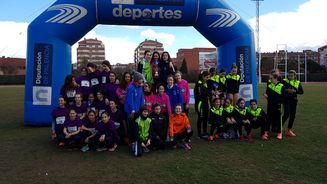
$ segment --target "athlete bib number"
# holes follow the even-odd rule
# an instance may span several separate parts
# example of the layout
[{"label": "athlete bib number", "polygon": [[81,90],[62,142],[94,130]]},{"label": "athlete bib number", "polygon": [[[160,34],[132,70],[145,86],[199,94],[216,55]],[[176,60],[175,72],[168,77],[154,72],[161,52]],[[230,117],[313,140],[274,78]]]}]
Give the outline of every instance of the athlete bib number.
[{"label": "athlete bib number", "polygon": [[65,116],[61,116],[63,117],[57,117],[56,120],[56,124],[59,125],[64,124],[65,120]]},{"label": "athlete bib number", "polygon": [[74,126],[70,127],[67,127],[68,131],[71,133],[76,132],[78,128],[76,127],[78,126]]},{"label": "athlete bib number", "polygon": [[81,81],[81,86],[84,87],[90,87],[90,82],[88,81]]},{"label": "athlete bib number", "polygon": [[107,78],[108,77],[104,76],[102,78],[102,84],[106,84],[106,80]]},{"label": "athlete bib number", "polygon": [[70,98],[74,98],[76,94],[76,91],[74,90],[70,90],[66,92],[67,97]]},{"label": "athlete bib number", "polygon": [[97,78],[93,78],[92,80],[91,78],[91,82],[92,86],[98,85],[99,83],[99,82]]}]

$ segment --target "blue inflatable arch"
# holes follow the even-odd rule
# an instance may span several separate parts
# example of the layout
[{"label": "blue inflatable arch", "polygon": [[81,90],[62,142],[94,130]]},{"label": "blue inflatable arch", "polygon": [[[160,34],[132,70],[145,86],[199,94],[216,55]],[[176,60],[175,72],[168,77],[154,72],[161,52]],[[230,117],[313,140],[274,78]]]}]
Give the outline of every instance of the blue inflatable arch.
[{"label": "blue inflatable arch", "polygon": [[233,62],[238,64],[241,77],[240,95],[247,100],[257,97],[256,67],[254,45],[253,32],[246,22],[222,0],[58,0],[39,16],[29,25],[28,31],[27,67],[25,93],[25,104],[24,121],[26,125],[33,125],[42,126],[51,124],[51,112],[57,105],[57,100],[59,96],[61,86],[64,82],[65,76],[71,73],[71,46],[79,40],[88,32],[98,24],[125,25],[177,26],[193,26],[207,39],[217,47],[219,64],[217,68],[226,68],[228,73]]}]

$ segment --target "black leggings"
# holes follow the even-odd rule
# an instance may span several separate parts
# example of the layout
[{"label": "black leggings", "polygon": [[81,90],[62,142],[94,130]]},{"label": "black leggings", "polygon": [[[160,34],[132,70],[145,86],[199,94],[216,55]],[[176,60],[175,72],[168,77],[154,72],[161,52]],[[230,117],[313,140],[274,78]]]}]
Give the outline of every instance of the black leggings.
[{"label": "black leggings", "polygon": [[181,133],[177,134],[176,134],[172,137],[174,137],[174,142],[181,141],[189,142],[189,141],[193,134],[193,133],[192,129],[190,132],[187,132],[186,128],[185,131]]},{"label": "black leggings", "polygon": [[[197,130],[198,136],[201,136],[202,134],[201,127],[202,129],[204,134],[207,133],[207,126],[208,116],[209,110],[208,105],[202,105],[201,109],[200,107],[200,112],[198,112],[197,126]],[[201,126],[202,124],[202,128]]]},{"label": "black leggings", "polygon": [[245,130],[247,133],[247,135],[250,135],[253,128],[254,129],[260,128],[261,130],[261,135],[263,135],[265,130],[267,129],[267,122],[265,118],[260,118],[260,117],[258,118],[254,121],[250,121],[250,124],[246,124],[244,125],[245,129]]},{"label": "black leggings", "polygon": [[[213,136],[215,134],[219,134],[223,133],[224,129],[223,124],[222,122],[213,122],[210,124],[209,122],[210,126],[210,135]],[[215,131],[216,129],[216,133]]]},{"label": "black leggings", "polygon": [[282,104],[270,104],[268,103],[267,113],[268,117],[268,125],[267,123],[266,131],[269,131],[269,127],[272,126],[272,131],[276,131],[277,133],[281,133],[282,131]]},{"label": "black leggings", "polygon": [[183,106],[183,111],[188,117],[189,113],[189,109],[186,109],[186,103],[184,103]]},{"label": "black leggings", "polygon": [[69,145],[73,140],[77,146],[81,147],[82,146],[81,142],[82,144],[82,138],[81,133],[74,135],[68,138],[64,137],[66,138],[64,140],[66,145]]},{"label": "black leggings", "polygon": [[284,107],[283,122],[283,126],[289,117],[288,126],[288,127],[290,130],[293,126],[294,120],[295,120],[297,104],[297,100],[291,99],[289,99],[285,102]]},{"label": "black leggings", "polygon": [[97,147],[100,148],[101,148],[105,147],[109,149],[110,148],[114,147],[115,144],[117,144],[118,140],[115,136],[111,135],[106,135],[105,140],[101,142],[99,139],[101,136],[102,135],[98,134],[96,136],[97,143]]}]

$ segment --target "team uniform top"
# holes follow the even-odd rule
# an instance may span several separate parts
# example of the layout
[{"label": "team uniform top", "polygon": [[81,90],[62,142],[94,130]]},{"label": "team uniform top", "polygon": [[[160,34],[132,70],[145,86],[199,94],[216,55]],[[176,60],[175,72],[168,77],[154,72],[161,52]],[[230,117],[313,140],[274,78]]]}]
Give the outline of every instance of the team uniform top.
[{"label": "team uniform top", "polygon": [[234,119],[235,115],[236,117],[235,112],[236,114],[234,106],[230,105],[226,107],[225,107],[223,111],[223,117],[226,118],[232,118],[233,117]]},{"label": "team uniform top", "polygon": [[195,102],[196,113],[197,112],[201,112],[201,109],[203,106],[204,105],[208,107],[209,97],[209,93],[208,85],[204,83],[200,80],[196,83],[194,90]]},{"label": "team uniform top", "polygon": [[290,80],[286,78],[283,81],[283,83],[286,89],[294,89],[296,92],[292,94],[291,93],[287,93],[287,95],[288,99],[292,99],[297,100],[297,95],[299,94],[303,94],[304,92],[300,81],[298,80]]},{"label": "team uniform top", "polygon": [[69,109],[67,108],[62,108],[58,107],[56,108],[52,111],[52,117],[55,122],[54,130],[57,132],[62,132],[64,127],[65,120],[69,118]]},{"label": "team uniform top", "polygon": [[236,74],[237,75],[234,75],[230,73],[226,77],[226,89],[227,93],[231,93],[234,94],[239,93],[240,79],[240,75]]},{"label": "team uniform top", "polygon": [[69,133],[73,133],[79,130],[77,129],[80,128],[83,124],[81,120],[77,117],[77,118],[74,119],[76,120],[69,120],[71,119],[67,118],[64,124],[64,126],[67,130]]},{"label": "team uniform top", "polygon": [[95,131],[97,126],[98,126],[98,122],[99,123],[96,119],[95,122],[92,123],[88,118],[85,118],[83,121],[83,126],[91,130],[91,131]]},{"label": "team uniform top", "polygon": [[111,120],[108,121],[110,122],[105,123],[102,121],[100,121],[97,125],[96,130],[97,130],[99,135],[103,135],[103,134],[107,136],[111,136],[118,137],[118,134],[117,134],[115,125],[113,121]]},{"label": "team uniform top", "polygon": [[152,135],[151,137],[155,136],[159,136],[162,140],[166,138],[167,137],[168,123],[167,119],[165,115],[160,113],[161,114],[157,114],[153,113],[150,115],[151,121],[152,131]]},{"label": "team uniform top", "polygon": [[110,118],[110,120],[114,121],[116,128],[119,128],[122,124],[122,122],[125,118],[123,112],[118,109],[117,110],[116,112],[112,112],[111,110],[108,111]]},{"label": "team uniform top", "polygon": [[271,83],[268,86],[266,90],[266,94],[268,95],[267,101],[268,99],[268,104],[282,104],[285,100],[286,93],[284,85],[282,83],[278,82],[277,84]]},{"label": "team uniform top", "polygon": [[260,107],[258,107],[254,110],[250,108],[247,108],[247,116],[251,122],[254,118],[261,119],[259,118],[264,118],[264,119],[266,118],[266,114],[262,108]]},{"label": "team uniform top", "polygon": [[243,120],[245,120],[249,119],[247,112],[247,108],[241,109],[237,107],[233,108],[235,109],[235,120],[240,123],[242,123]]},{"label": "team uniform top", "polygon": [[78,88],[78,92],[82,93],[85,100],[86,98],[87,100],[87,96],[91,93],[93,92],[91,87],[91,83],[90,82],[89,77],[85,76],[80,76],[76,78],[76,82],[79,86]]},{"label": "team uniform top", "polygon": [[73,108],[76,112],[78,117],[80,118],[83,114],[83,113],[87,113],[87,108],[85,104],[83,103],[79,106],[78,106],[74,103],[71,108],[72,110]]},{"label": "team uniform top", "polygon": [[210,110],[209,119],[209,124],[222,124],[224,120],[223,117],[223,107],[221,107],[217,109],[214,107],[213,106]]},{"label": "team uniform top", "polygon": [[94,94],[95,93],[100,89],[100,79],[99,79],[101,75],[100,71],[98,70],[95,71],[91,73],[88,73],[88,76],[91,83],[91,86]]}]

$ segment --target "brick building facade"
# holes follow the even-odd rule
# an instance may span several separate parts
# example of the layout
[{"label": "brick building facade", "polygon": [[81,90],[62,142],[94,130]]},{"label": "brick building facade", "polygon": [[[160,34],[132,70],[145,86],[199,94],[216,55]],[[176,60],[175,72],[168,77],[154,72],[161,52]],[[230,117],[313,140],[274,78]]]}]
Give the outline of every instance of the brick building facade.
[{"label": "brick building facade", "polygon": [[[307,56],[307,60],[312,60],[319,63],[320,57],[319,52],[310,50],[304,50],[301,52],[287,52],[287,56],[288,60],[298,60],[298,56],[303,57],[304,57],[305,53]],[[261,57],[274,58],[276,57],[276,52],[263,52],[265,53],[261,53]],[[285,52],[284,50],[280,50],[278,53],[278,57],[283,57],[285,56]]]},{"label": "brick building facade", "polygon": [[177,53],[177,68],[180,68],[184,59],[186,60],[187,64],[188,73],[192,74],[194,73],[198,74],[200,72],[199,69],[199,53],[202,52],[215,52],[216,50],[216,48],[194,48],[192,49],[179,49]]},{"label": "brick building facade", "polygon": [[85,39],[79,42],[78,41],[77,56],[77,67],[81,67],[80,66],[82,62],[86,62],[98,64],[105,60],[105,46],[101,41],[96,38],[94,39]]},{"label": "brick building facade", "polygon": [[144,41],[140,43],[138,47],[135,49],[134,54],[134,62],[137,63],[143,58],[144,58],[144,53],[146,50],[150,50],[152,52],[156,51],[160,53],[160,56],[164,51],[163,44],[159,42],[156,40],[149,40],[145,39]]},{"label": "brick building facade", "polygon": [[26,59],[22,58],[11,58],[1,57],[0,60],[0,75],[25,75],[26,73]]}]

